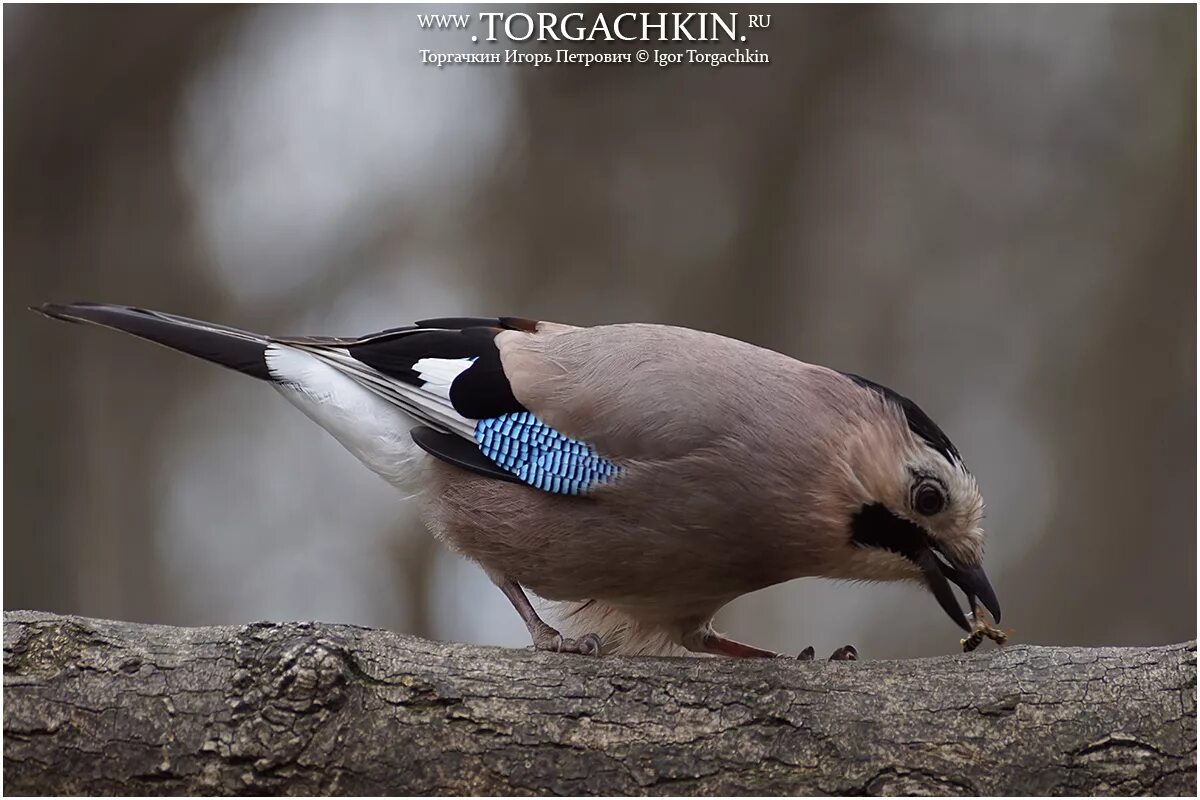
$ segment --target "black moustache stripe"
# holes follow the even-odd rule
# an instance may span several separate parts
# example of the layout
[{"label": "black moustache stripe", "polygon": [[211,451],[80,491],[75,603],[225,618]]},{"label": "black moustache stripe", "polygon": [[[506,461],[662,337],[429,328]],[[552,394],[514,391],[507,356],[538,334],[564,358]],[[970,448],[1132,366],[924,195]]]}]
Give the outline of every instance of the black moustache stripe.
[{"label": "black moustache stripe", "polygon": [[927,534],[921,527],[896,515],[883,505],[877,504],[864,505],[854,517],[851,524],[852,541],[859,546],[875,547],[891,551],[915,561],[921,552],[930,548],[931,543]]}]

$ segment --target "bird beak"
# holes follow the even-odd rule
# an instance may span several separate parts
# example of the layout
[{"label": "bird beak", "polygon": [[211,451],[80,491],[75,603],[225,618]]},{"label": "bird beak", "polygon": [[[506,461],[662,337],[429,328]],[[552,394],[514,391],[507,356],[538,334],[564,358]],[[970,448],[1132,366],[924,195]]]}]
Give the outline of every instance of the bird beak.
[{"label": "bird beak", "polygon": [[971,626],[950,585],[951,580],[965,593],[968,603],[968,613],[974,613],[976,597],[991,614],[996,622],[1000,621],[1001,613],[999,603],[982,566],[958,567],[939,558],[932,548],[926,547],[914,559],[929,588],[943,609],[953,621],[969,633]]}]

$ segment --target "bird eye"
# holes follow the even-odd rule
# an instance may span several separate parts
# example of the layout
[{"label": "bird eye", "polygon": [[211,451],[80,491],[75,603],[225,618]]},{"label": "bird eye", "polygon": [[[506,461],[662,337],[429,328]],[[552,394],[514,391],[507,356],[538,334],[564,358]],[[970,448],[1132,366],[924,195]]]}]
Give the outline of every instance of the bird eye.
[{"label": "bird eye", "polygon": [[919,513],[925,516],[932,516],[942,511],[945,505],[945,497],[942,491],[932,483],[924,482],[916,486],[913,493],[913,507]]}]

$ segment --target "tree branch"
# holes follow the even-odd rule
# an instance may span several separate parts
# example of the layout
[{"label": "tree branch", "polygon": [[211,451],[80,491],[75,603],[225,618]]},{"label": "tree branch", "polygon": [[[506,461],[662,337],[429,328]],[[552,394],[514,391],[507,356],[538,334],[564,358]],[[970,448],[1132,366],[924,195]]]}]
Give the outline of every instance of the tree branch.
[{"label": "tree branch", "polygon": [[301,623],[257,623],[239,627],[175,628],[10,611],[4,622],[4,790],[10,794],[381,794],[775,794],[779,793],[1194,794],[1196,787],[1195,645],[1095,649],[1012,646],[1005,650],[920,660],[838,663],[709,659],[592,658],[446,644],[351,626]]}]

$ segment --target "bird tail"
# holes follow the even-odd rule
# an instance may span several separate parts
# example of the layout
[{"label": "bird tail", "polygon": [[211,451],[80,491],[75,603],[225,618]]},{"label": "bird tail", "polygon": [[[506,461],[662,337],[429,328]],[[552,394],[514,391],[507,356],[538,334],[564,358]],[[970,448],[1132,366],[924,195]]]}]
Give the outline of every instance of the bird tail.
[{"label": "bird tail", "polygon": [[47,303],[31,309],[51,318],[72,322],[88,323],[121,331],[172,349],[183,352],[263,380],[271,380],[265,357],[268,341],[267,337],[233,328],[180,316],[128,306],[80,302],[68,304]]}]

